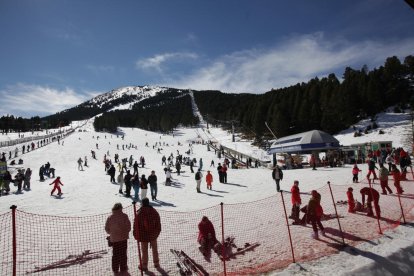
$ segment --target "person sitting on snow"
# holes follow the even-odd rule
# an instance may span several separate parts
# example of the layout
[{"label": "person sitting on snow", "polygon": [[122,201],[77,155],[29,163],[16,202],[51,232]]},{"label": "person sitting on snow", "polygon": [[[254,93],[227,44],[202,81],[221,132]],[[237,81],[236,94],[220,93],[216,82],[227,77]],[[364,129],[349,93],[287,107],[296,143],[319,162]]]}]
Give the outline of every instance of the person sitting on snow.
[{"label": "person sitting on snow", "polygon": [[205,216],[203,216],[202,219],[198,225],[199,232],[197,242],[201,245],[200,249],[204,252],[214,247],[214,245],[219,242],[216,238],[215,230],[213,225],[211,221]]}]

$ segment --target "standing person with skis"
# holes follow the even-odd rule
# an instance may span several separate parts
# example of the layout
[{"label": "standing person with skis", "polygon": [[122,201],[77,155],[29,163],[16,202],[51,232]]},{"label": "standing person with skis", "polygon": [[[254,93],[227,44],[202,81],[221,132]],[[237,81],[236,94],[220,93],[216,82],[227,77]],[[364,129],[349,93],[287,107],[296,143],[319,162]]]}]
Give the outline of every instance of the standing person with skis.
[{"label": "standing person with skis", "polygon": [[3,189],[4,189],[6,195],[9,194],[10,190],[10,184],[12,180],[12,177],[9,171],[6,170],[4,175],[3,176],[4,185]]},{"label": "standing person with skis", "polygon": [[124,172],[122,169],[119,173],[119,174],[117,178],[117,182],[118,182],[120,186],[119,187],[119,193],[122,194],[123,192],[124,176],[123,174]]},{"label": "standing person with skis", "polygon": [[195,178],[197,186],[196,187],[197,193],[201,193],[200,187],[203,175],[202,174],[200,169],[199,168],[196,174],[195,173]]},{"label": "standing person with skis", "polygon": [[17,193],[21,193],[23,180],[24,180],[24,175],[23,170],[19,169],[18,172],[15,177],[15,182],[17,186],[18,190],[17,188]]},{"label": "standing person with skis", "polygon": [[84,159],[84,166],[87,167],[88,167],[87,158],[87,156],[85,156]]},{"label": "standing person with skis", "polygon": [[201,157],[199,160],[199,166],[200,172],[202,170],[203,166],[203,161]]},{"label": "standing person with skis", "polygon": [[112,213],[106,221],[105,228],[106,233],[109,234],[109,240],[110,244],[113,248],[112,265],[112,271],[116,274],[120,272],[122,273],[128,271],[127,260],[127,241],[129,238],[129,233],[131,230],[131,223],[129,219],[127,214],[122,211],[123,207],[121,203],[115,203],[112,209]]},{"label": "standing person with skis", "polygon": [[212,187],[213,177],[209,170],[208,169],[206,177],[207,189],[213,190],[212,189]]},{"label": "standing person with skis", "polygon": [[155,175],[155,171],[151,171],[151,175],[148,178],[148,182],[150,186],[152,201],[157,200],[157,176]]},{"label": "standing person with skis", "polygon": [[283,172],[281,168],[276,164],[272,172],[272,178],[275,180],[277,192],[280,192],[280,182],[283,178]]},{"label": "standing person with skis", "polygon": [[299,181],[297,180],[295,180],[293,185],[291,189],[291,195],[292,209],[290,218],[295,220],[293,221],[296,223],[298,223],[300,221],[299,217],[301,201],[299,185]]},{"label": "standing person with skis", "polygon": [[54,186],[51,192],[51,197],[57,188],[58,194],[57,194],[58,196],[62,195],[61,189],[59,185],[64,186],[62,182],[60,180],[60,176],[59,176],[50,184],[48,185],[54,185]]},{"label": "standing person with skis", "polygon": [[150,204],[148,198],[143,198],[141,208],[138,210],[134,220],[134,227],[133,234],[136,240],[141,243],[142,253],[142,267],[140,264],[139,269],[143,271],[148,271],[148,244],[150,244],[152,251],[153,261],[155,268],[160,268],[158,250],[157,239],[161,231],[161,222],[160,217],[158,213]]}]

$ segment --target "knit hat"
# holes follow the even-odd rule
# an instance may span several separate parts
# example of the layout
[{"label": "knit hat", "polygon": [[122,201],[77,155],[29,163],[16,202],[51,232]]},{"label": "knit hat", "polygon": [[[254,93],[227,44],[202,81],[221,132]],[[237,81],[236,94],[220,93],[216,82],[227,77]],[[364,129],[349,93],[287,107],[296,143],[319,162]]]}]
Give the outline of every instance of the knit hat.
[{"label": "knit hat", "polygon": [[351,192],[354,190],[352,189],[354,188],[350,187],[349,186],[348,191],[352,191]]},{"label": "knit hat", "polygon": [[315,197],[318,195],[318,194],[316,190],[312,190],[311,193],[312,196]]},{"label": "knit hat", "polygon": [[112,211],[121,210],[123,207],[121,203],[115,203],[112,209]]},{"label": "knit hat", "polygon": [[149,199],[148,198],[144,198],[143,200],[142,198],[141,206],[146,207],[150,206],[149,201]]}]

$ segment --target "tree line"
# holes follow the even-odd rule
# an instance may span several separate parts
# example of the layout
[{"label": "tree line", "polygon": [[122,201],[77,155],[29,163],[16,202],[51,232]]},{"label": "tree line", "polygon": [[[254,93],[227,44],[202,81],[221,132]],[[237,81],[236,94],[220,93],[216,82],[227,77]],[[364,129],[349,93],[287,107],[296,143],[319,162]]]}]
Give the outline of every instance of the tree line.
[{"label": "tree line", "polygon": [[362,119],[371,117],[391,106],[396,105],[395,111],[399,111],[410,106],[406,103],[413,103],[414,71],[414,56],[407,56],[402,63],[396,56],[386,58],[384,65],[369,71],[366,65],[359,70],[346,67],[341,82],[333,73],[323,78],[315,78],[289,87],[273,90],[261,95],[243,94],[228,94],[217,91],[195,91],[194,95],[199,109],[207,121],[213,124],[220,121],[236,123],[244,128],[253,132],[259,137],[268,134],[265,124],[266,121],[278,137],[315,129],[319,129],[334,134],[354,124]]}]

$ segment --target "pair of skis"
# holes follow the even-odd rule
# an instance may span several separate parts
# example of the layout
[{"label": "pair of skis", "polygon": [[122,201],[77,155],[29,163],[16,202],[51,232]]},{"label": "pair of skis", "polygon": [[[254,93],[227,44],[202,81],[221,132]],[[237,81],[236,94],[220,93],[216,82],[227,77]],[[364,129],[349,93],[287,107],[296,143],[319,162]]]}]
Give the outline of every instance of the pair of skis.
[{"label": "pair of skis", "polygon": [[177,266],[178,266],[180,271],[180,275],[184,276],[191,275],[204,276],[209,275],[208,273],[204,271],[183,251],[179,251],[174,249],[170,249],[171,253],[176,257],[177,262]]}]

